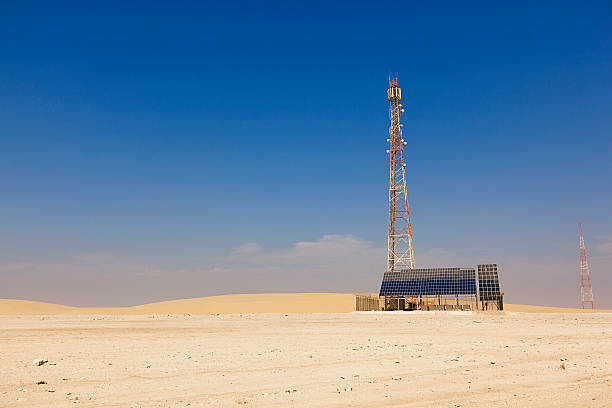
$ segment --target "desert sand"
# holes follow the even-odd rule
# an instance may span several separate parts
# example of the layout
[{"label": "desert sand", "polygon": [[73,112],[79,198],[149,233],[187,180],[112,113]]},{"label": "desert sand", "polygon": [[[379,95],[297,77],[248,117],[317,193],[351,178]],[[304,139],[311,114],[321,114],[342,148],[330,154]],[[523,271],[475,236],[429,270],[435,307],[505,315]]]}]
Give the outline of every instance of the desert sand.
[{"label": "desert sand", "polygon": [[[321,293],[271,293],[269,294],[241,294],[225,295],[166,301],[128,307],[114,307],[92,308],[73,307],[49,303],[23,300],[0,299],[0,315],[13,315],[96,314],[136,315],[141,314],[229,314],[252,313],[346,313],[355,311],[355,294]],[[535,313],[591,313],[594,311],[575,308],[567,308],[525,305],[505,304],[505,310]],[[612,312],[612,310],[597,310],[596,313]]]},{"label": "desert sand", "polygon": [[[289,407],[361,407],[382,406],[411,407],[609,407],[612,396],[612,313],[560,313],[547,309],[546,313],[499,312],[355,312],[353,295],[304,294],[271,296],[277,300],[291,295],[297,302],[283,313],[270,313],[284,304],[254,294],[164,302],[131,308],[83,309],[25,301],[0,301],[0,407],[86,406],[91,407]],[[333,313],[304,313],[323,310],[333,306]],[[40,366],[33,365],[35,359],[49,360]]]}]

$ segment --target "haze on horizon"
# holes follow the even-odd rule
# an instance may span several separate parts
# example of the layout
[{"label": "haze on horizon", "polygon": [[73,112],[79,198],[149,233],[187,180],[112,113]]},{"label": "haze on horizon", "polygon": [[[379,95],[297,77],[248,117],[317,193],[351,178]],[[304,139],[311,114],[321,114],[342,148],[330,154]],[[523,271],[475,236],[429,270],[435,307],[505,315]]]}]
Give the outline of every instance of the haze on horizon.
[{"label": "haze on horizon", "polygon": [[612,9],[608,2],[500,6],[486,2],[470,8],[451,2],[433,5],[352,3],[312,6],[281,3],[169,4],[151,2],[53,5],[43,2],[5,4],[0,19],[0,298],[39,300],[79,306],[133,305],[161,300],[231,293],[282,292],[377,292],[385,265],[388,165],[385,152],[388,124],[387,77],[396,74],[402,87],[408,187],[417,266],[466,266],[494,262],[500,264],[500,281],[508,303],[577,307],[579,303],[578,220],[583,222],[596,307],[612,309],[612,35]]}]

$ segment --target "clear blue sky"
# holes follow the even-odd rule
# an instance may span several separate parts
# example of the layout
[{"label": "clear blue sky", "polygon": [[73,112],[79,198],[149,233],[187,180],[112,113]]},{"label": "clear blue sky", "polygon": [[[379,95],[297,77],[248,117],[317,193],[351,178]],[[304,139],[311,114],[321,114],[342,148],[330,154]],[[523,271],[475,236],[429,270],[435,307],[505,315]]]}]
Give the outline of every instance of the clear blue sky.
[{"label": "clear blue sky", "polygon": [[167,2],[147,2],[105,2],[101,4],[4,2],[0,14],[0,298],[24,298],[80,305],[116,305],[235,292],[290,291],[377,291],[385,264],[388,164],[385,152],[388,123],[387,76],[398,75],[403,94],[408,184],[417,265],[469,266],[498,261],[508,302],[573,306],[578,304],[578,220],[582,220],[591,263],[596,306],[612,308],[612,56],[612,7],[609,2],[540,3],[496,2],[413,4],[409,2],[317,3]]}]

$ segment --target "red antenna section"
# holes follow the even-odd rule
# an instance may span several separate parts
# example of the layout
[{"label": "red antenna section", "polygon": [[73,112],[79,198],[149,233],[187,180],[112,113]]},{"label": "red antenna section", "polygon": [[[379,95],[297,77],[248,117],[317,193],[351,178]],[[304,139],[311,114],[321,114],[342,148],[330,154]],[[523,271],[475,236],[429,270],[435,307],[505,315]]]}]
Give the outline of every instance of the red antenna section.
[{"label": "red antenna section", "polygon": [[400,118],[404,111],[400,102],[401,98],[401,90],[398,85],[398,78],[389,78],[389,86],[387,93],[390,105],[389,112],[390,124],[388,141],[390,146],[387,152],[390,156],[389,206],[388,251],[387,272],[393,272],[405,269],[413,269],[415,266],[410,217],[406,186],[405,167],[403,148],[407,143],[403,138]]},{"label": "red antenna section", "polygon": [[588,264],[582,229],[582,223],[579,221],[579,243],[580,265],[580,280],[581,302],[582,309],[587,308],[594,309],[594,302],[590,276],[590,272]]}]

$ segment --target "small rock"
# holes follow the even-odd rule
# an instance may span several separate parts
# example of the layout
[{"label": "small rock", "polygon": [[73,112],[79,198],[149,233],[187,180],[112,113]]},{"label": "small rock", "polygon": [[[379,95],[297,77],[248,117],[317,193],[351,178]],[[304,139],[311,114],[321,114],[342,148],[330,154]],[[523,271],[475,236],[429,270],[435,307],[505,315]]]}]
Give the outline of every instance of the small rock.
[{"label": "small rock", "polygon": [[49,361],[45,359],[34,359],[33,361],[33,365],[36,366],[41,366],[47,363]]},{"label": "small rock", "polygon": [[402,380],[402,377],[399,376],[395,376],[391,378],[393,379],[391,380],[398,381]]},{"label": "small rock", "polygon": [[53,389],[48,389],[47,392],[48,392],[52,393],[56,391]]},{"label": "small rock", "polygon": [[497,364],[493,361],[491,361],[490,364],[492,365]]},{"label": "small rock", "polygon": [[352,391],[352,387],[350,386],[348,386],[344,388],[345,392],[349,392]]},{"label": "small rock", "polygon": [[560,366],[561,369],[564,370],[566,369],[566,367],[564,363],[563,362]]},{"label": "small rock", "polygon": [[359,373],[355,373],[354,372],[353,377],[360,377],[360,374]]},{"label": "small rock", "polygon": [[247,399],[243,397],[243,398],[238,399],[236,402],[237,404],[242,405],[246,404],[248,403]]},{"label": "small rock", "polygon": [[37,385],[47,384],[47,382],[43,380],[36,382]]},{"label": "small rock", "polygon": [[294,393],[298,392],[297,389],[286,389],[285,392],[288,393]]}]

